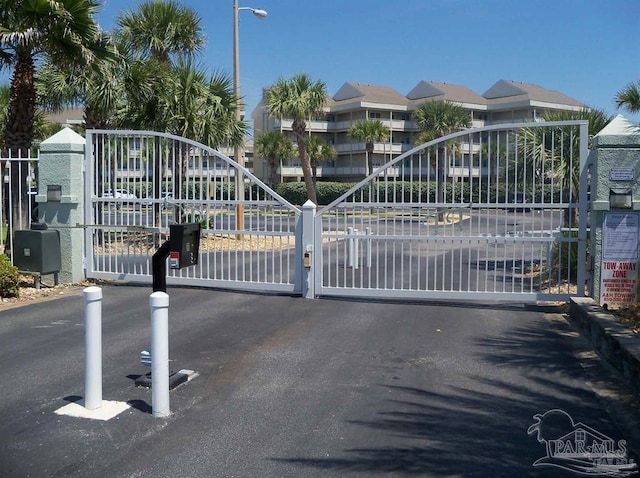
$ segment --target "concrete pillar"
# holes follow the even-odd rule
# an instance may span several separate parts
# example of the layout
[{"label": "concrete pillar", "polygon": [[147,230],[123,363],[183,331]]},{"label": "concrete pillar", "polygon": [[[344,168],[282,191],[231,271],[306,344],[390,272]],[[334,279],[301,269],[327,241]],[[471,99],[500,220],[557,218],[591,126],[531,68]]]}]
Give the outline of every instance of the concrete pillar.
[{"label": "concrete pillar", "polygon": [[[614,263],[624,262],[622,269],[626,269],[626,264],[633,263],[638,267],[638,251],[630,252],[626,250],[625,243],[629,243],[622,235],[632,238],[640,233],[640,229],[634,233],[635,224],[640,224],[640,127],[632,123],[622,115],[619,115],[594,137],[589,159],[591,178],[591,207],[590,222],[591,238],[590,251],[593,267],[593,285],[592,298],[600,303],[603,286],[602,281],[604,271],[606,277],[615,275],[611,271],[603,270],[603,261],[607,263],[606,269]],[[617,232],[613,225],[613,218],[624,221]],[[604,234],[608,234],[609,242],[606,248],[603,239]],[[630,283],[621,280],[619,285],[622,289]],[[605,300],[606,305],[615,305],[616,301]],[[637,279],[633,290],[637,298]],[[605,224],[609,215],[609,226]],[[630,280],[633,275],[629,272],[628,276]],[[626,270],[619,273],[627,275]]]},{"label": "concrete pillar", "polygon": [[49,229],[59,230],[61,247],[61,269],[58,280],[63,283],[77,283],[84,278],[83,262],[84,242],[84,230],[76,226],[84,222],[84,184],[83,171],[85,144],[85,139],[70,128],[65,128],[41,143],[38,176],[38,195],[36,196],[38,221],[45,223]]}]

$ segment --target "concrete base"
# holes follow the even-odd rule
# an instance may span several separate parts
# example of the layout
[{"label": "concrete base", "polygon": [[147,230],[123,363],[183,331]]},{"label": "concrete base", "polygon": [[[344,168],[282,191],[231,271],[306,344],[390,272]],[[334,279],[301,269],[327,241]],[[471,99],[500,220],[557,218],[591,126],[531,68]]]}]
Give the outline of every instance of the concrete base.
[{"label": "concrete base", "polygon": [[103,400],[100,408],[93,410],[86,409],[84,405],[84,400],[73,402],[66,405],[55,411],[56,414],[69,416],[73,417],[84,418],[106,421],[118,415],[131,407],[127,402],[122,402]]}]

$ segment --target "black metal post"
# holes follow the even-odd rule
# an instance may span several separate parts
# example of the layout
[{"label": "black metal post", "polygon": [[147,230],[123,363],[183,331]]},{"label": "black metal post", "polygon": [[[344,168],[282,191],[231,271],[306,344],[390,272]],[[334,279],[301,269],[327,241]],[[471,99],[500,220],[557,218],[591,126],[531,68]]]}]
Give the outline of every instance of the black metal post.
[{"label": "black metal post", "polygon": [[153,292],[160,291],[166,293],[166,260],[170,253],[170,240],[166,240],[157,250],[152,257]]}]

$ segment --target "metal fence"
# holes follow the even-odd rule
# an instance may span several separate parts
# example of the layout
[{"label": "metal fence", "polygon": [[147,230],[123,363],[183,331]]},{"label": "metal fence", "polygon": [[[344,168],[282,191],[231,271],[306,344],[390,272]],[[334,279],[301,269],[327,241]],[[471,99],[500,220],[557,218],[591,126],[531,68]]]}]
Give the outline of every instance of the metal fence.
[{"label": "metal fence", "polygon": [[89,130],[87,134],[87,164],[86,211],[87,277],[150,281],[152,272],[151,257],[166,238],[171,223],[198,222],[203,225],[198,265],[180,270],[170,270],[166,283],[174,283],[245,289],[291,292],[300,290],[300,262],[297,257],[295,233],[301,211],[284,200],[247,170],[219,152],[184,138],[154,132]]},{"label": "metal fence", "polygon": [[[87,136],[84,201],[85,224],[69,226],[85,228],[86,277],[151,282],[153,254],[167,238],[171,223],[198,222],[203,226],[198,266],[168,272],[167,283],[299,293],[306,287],[313,295],[385,298],[513,300],[563,300],[573,295],[583,295],[589,278],[585,269],[588,238],[588,126],[584,121],[498,125],[459,132],[419,146],[384,165],[331,204],[303,217],[301,207],[293,206],[241,166],[219,152],[184,138],[154,132],[88,130]],[[15,229],[27,229],[32,219],[38,158],[2,158],[0,247]],[[28,211],[24,215],[9,214],[14,207]],[[312,253],[312,261],[304,266],[303,255]],[[19,189],[19,194],[11,194],[10,187]]]},{"label": "metal fence", "polygon": [[587,234],[587,122],[574,121],[499,125],[456,133],[422,145],[398,157],[379,169],[331,204],[318,210],[316,220],[316,257],[315,284],[318,295],[401,298],[489,299],[527,301],[565,299],[572,295],[584,295]]},{"label": "metal fence", "polygon": [[29,229],[31,224],[37,217],[35,198],[37,191],[37,168],[39,157],[29,154],[25,157],[20,156],[16,157],[9,156],[0,158],[0,198],[1,202],[0,213],[0,253],[4,253],[6,248],[10,250],[10,257],[13,262],[13,255],[14,247],[11,247],[11,239],[17,230]]}]

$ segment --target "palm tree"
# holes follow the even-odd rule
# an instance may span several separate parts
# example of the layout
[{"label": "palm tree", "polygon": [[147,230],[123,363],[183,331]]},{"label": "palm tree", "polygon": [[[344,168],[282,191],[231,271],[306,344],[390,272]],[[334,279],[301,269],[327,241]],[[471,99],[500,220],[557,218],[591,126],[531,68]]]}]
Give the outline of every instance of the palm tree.
[{"label": "palm tree", "polygon": [[[108,36],[101,31],[94,17],[102,3],[97,0],[60,0],[55,2],[47,0],[0,0],[0,69],[13,68],[11,83],[11,92],[4,134],[4,147],[15,157],[19,156],[26,157],[34,139],[34,124],[38,99],[35,83],[36,73],[35,66],[37,60],[43,58],[67,67],[80,64],[95,64],[103,60],[115,58]],[[12,183],[11,188],[13,199],[12,216],[15,224],[26,223],[28,211],[19,209],[19,203],[28,203],[26,184],[19,184],[26,179],[27,166],[25,162],[13,162],[12,167]]]},{"label": "palm tree", "polygon": [[138,5],[137,10],[133,10],[123,13],[117,20],[118,27],[117,36],[123,43],[139,54],[141,59],[145,60],[154,59],[165,64],[173,63],[177,59],[193,55],[201,50],[205,43],[205,39],[201,24],[201,18],[190,8],[172,0],[148,0]]},{"label": "palm tree", "polygon": [[122,80],[127,71],[127,57],[119,47],[114,46],[114,50],[118,55],[118,61],[110,62],[104,62],[98,65],[77,65],[72,68],[65,68],[52,62],[47,62],[38,70],[37,89],[42,108],[49,112],[58,112],[69,106],[76,106],[83,107],[84,127],[88,129],[108,129],[113,123],[118,103],[122,100],[124,87]]},{"label": "palm tree", "polygon": [[[546,128],[527,128],[522,131],[522,140],[519,145],[523,157],[528,161],[527,168],[529,177],[533,177],[533,170],[543,170],[554,176],[563,186],[562,193],[565,201],[577,201],[580,182],[580,154],[579,135],[571,132],[570,127],[557,126],[552,133]],[[544,120],[550,122],[577,120],[588,120],[588,135],[589,147],[594,136],[599,132],[612,120],[612,116],[599,109],[585,107],[578,112],[558,111],[551,111],[544,114]],[[565,209],[565,226],[569,227],[576,219],[571,215],[576,213],[576,209]],[[528,147],[528,154],[521,148]]]},{"label": "palm tree", "polygon": [[470,127],[471,121],[468,111],[461,106],[448,101],[435,101],[419,104],[413,114],[413,119],[422,132],[425,133],[424,137],[427,141],[453,133]]},{"label": "palm tree", "polygon": [[360,121],[354,124],[350,129],[348,134],[358,141],[364,141],[365,143],[367,170],[365,176],[367,176],[373,172],[373,165],[372,156],[374,148],[374,143],[384,141],[388,139],[390,132],[389,128],[384,125],[380,120],[376,119],[377,120]]},{"label": "palm tree", "polygon": [[314,81],[306,74],[299,74],[289,79],[279,79],[268,91],[266,97],[266,109],[271,116],[282,119],[289,119],[293,121],[292,128],[298,147],[308,198],[317,205],[317,198],[310,161],[306,151],[305,141],[306,137],[306,121],[322,113],[327,98],[325,82],[319,81]]},{"label": "palm tree", "polygon": [[136,10],[131,10],[120,15],[117,20],[117,27],[114,34],[122,48],[128,52],[129,71],[125,78],[125,88],[128,97],[119,119],[121,126],[159,130],[164,130],[170,113],[162,108],[161,99],[166,92],[167,83],[173,79],[171,69],[183,60],[193,58],[201,49],[205,41],[200,18],[191,8],[183,6],[172,0],[148,0],[138,5]]},{"label": "palm tree", "polygon": [[[173,68],[181,69],[179,62],[194,57],[203,47],[205,40],[200,18],[195,11],[172,0],[147,0],[137,6],[136,10],[131,10],[118,16],[115,37],[130,54],[129,71],[125,78],[126,100],[118,114],[119,126],[164,131],[173,129],[196,129],[191,115],[180,114],[176,115],[166,106],[176,103],[177,98],[171,98],[171,94],[181,94],[185,97],[193,98],[195,90],[203,91],[201,78],[175,77]],[[162,180],[155,180],[153,193],[156,198],[161,196]],[[162,178],[162,164],[156,160],[153,173],[155,178]],[[154,204],[154,217],[159,221],[160,204]],[[156,152],[155,156],[160,158],[160,141],[155,141],[154,146]],[[174,197],[179,197],[179,191],[174,191]],[[177,184],[178,190],[182,186]]]},{"label": "palm tree", "polygon": [[634,83],[630,83],[617,93],[614,100],[617,108],[624,108],[633,113],[640,112],[640,81]]},{"label": "palm tree", "polygon": [[239,99],[235,96],[231,79],[227,74],[218,72],[209,76],[202,70],[193,65],[192,60],[179,60],[177,65],[171,68],[171,75],[165,79],[163,93],[158,97],[163,119],[163,129],[173,134],[189,138],[214,148],[239,145],[243,142],[248,129],[246,122],[235,120],[235,112],[239,105]]},{"label": "palm tree", "polygon": [[[413,119],[421,131],[414,143],[418,144],[457,132],[470,127],[471,121],[469,114],[463,107],[448,101],[436,101],[419,104],[413,114]],[[444,180],[446,157],[446,145],[443,144],[438,146],[438,150],[436,155],[432,160],[432,166],[436,173],[436,197],[438,202],[444,202]],[[443,213],[439,211],[439,218],[441,218]]]},{"label": "palm tree", "polygon": [[293,158],[296,153],[296,149],[292,141],[279,131],[269,131],[262,134],[256,138],[254,144],[256,155],[266,159],[269,168],[268,177],[268,182],[270,187],[275,187],[277,169],[282,160],[287,160]]},{"label": "palm tree", "polygon": [[337,153],[334,147],[330,144],[321,140],[318,136],[310,135],[305,141],[305,145],[310,161],[312,172],[312,176],[315,188],[317,181],[317,168],[319,163],[336,157]]}]

